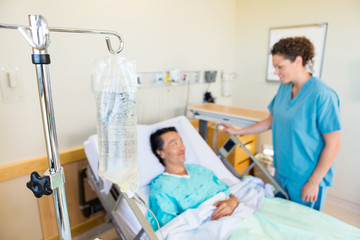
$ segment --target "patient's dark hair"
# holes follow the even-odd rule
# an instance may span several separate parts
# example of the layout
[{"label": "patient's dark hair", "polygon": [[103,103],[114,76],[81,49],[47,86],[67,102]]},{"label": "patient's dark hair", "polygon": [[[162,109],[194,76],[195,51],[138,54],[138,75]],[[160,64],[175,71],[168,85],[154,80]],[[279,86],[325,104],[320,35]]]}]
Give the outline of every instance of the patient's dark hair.
[{"label": "patient's dark hair", "polygon": [[167,127],[159,129],[157,131],[151,134],[150,138],[150,142],[152,151],[156,156],[159,160],[162,165],[165,166],[165,164],[163,160],[156,151],[158,150],[162,150],[162,149],[164,142],[161,136],[166,133],[169,132],[177,132],[176,128],[174,127]]}]

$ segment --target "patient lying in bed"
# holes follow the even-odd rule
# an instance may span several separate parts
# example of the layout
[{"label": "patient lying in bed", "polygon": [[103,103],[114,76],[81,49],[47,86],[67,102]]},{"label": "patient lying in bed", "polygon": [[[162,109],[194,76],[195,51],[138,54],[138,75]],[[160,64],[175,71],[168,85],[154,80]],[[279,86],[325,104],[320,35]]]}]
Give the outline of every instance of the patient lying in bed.
[{"label": "patient lying in bed", "polygon": [[[227,199],[219,201],[214,204],[216,208],[212,214],[210,219],[215,220],[231,215],[239,203],[239,201],[234,195],[230,194],[229,186],[222,181],[210,170],[199,165],[189,164],[184,164],[185,160],[185,148],[180,136],[174,127],[160,129],[151,135],[150,140],[152,150],[159,160],[165,167],[165,172],[161,174],[152,181],[149,199],[149,207],[158,220],[160,227],[166,224],[177,216],[188,209],[196,208],[202,203],[220,192],[226,193]],[[147,218],[151,224],[154,230],[158,229],[157,222],[149,212]]]},{"label": "patient lying in bed", "polygon": [[[171,189],[170,195],[162,194],[171,201],[162,206],[162,198],[158,201],[160,212],[164,209],[175,209],[174,218],[155,232],[159,239],[205,239],[210,240],[235,239],[259,239],[263,240],[272,239],[347,239],[360,239],[360,229],[333,218],[323,213],[293,202],[278,198],[263,198],[271,196],[271,186],[262,184],[259,179],[252,177],[245,177],[241,181],[230,174],[208,145],[200,136],[187,119],[182,116],[149,126],[145,125],[138,125],[138,148],[140,181],[142,187],[141,196],[145,198],[149,195],[150,182],[159,175],[163,177],[169,175],[151,152],[148,138],[154,130],[166,126],[176,126],[186,147],[186,162],[201,165],[213,171],[217,176],[203,184],[204,188],[209,184],[214,184],[215,191],[209,194],[205,191],[198,190],[192,185],[186,188],[173,179],[185,179],[172,176],[172,181],[163,180],[169,183],[164,190]],[[119,223],[125,224],[124,230],[130,229],[128,233],[128,239],[134,238],[138,233],[141,226],[133,224],[138,221],[134,215],[127,214],[132,210],[121,200],[118,208],[111,213],[116,215],[115,219],[119,219]],[[229,191],[240,201],[230,216],[224,216],[215,221],[211,219],[218,207],[214,206],[217,202],[229,199]],[[93,136],[84,144],[88,159],[95,159],[92,164],[96,166],[98,161],[97,138]],[[219,192],[203,202],[199,206],[185,210],[186,196],[185,191],[190,192],[189,199],[199,195],[210,195]],[[191,171],[191,165],[185,164],[181,171],[172,172],[175,176],[188,174],[191,179],[194,175]],[[175,198],[176,194],[182,196],[182,209]],[[170,156],[176,153],[163,151],[163,157]],[[217,181],[217,177],[228,184],[229,188],[225,187],[221,182]],[[196,168],[198,174],[203,174],[202,168]],[[180,150],[178,155],[182,156],[185,150]],[[156,211],[152,205],[154,201],[150,200],[150,207]],[[207,179],[214,175],[211,171]],[[150,194],[155,197],[156,190]],[[157,222],[151,217],[147,217],[152,221]],[[99,186],[95,182],[93,186]],[[204,173],[208,173],[205,168]]]}]

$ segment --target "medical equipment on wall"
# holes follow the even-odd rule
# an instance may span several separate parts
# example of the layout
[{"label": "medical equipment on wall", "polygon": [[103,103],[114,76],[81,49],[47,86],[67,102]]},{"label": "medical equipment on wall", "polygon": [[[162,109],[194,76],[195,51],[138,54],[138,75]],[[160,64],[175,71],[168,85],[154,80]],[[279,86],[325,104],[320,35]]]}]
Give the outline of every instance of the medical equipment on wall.
[{"label": "medical equipment on wall", "polygon": [[[49,195],[53,193],[54,202],[58,225],[59,239],[71,239],[70,225],[67,208],[64,184],[65,180],[64,175],[64,171],[60,162],[58,148],[57,139],[52,100],[49,69],[50,60],[50,56],[47,51],[50,44],[49,32],[85,33],[92,34],[98,34],[113,35],[119,39],[120,45],[117,50],[113,50],[110,40],[107,36],[106,41],[108,49],[112,54],[117,54],[121,52],[123,48],[123,41],[120,35],[116,32],[110,31],[81,29],[59,28],[48,27],[46,20],[40,15],[28,15],[29,26],[19,25],[0,24],[0,28],[13,29],[17,29],[23,36],[31,46],[33,51],[32,57],[32,61],[35,65],[38,82],[38,86],[44,133],[48,159],[50,167],[42,178],[36,171],[31,174],[31,181],[26,184],[33,192],[36,197],[40,197],[44,194]],[[25,31],[30,29],[30,35]]]},{"label": "medical equipment on wall", "polygon": [[182,71],[183,70],[178,69],[174,69],[170,71],[170,78],[172,83],[181,83],[183,80],[185,83],[186,79],[186,74],[185,77]]},{"label": "medical equipment on wall", "polygon": [[223,97],[229,97],[231,96],[232,86],[233,81],[236,79],[237,75],[234,71],[233,73],[224,73],[222,76],[222,85],[221,83],[222,88],[222,92],[221,92]]},{"label": "medical equipment on wall", "polygon": [[209,71],[205,71],[205,74],[204,79],[206,83],[212,83],[216,81],[217,73],[217,71],[211,70],[207,70]]},{"label": "medical equipment on wall", "polygon": [[99,176],[112,182],[117,184],[120,188],[122,192],[126,192],[129,198],[133,196],[139,185],[139,181],[137,161],[137,151],[136,126],[137,122],[136,113],[136,96],[137,82],[135,61],[131,61],[121,57],[113,56],[96,60],[94,66],[94,73],[97,115],[97,128],[99,151]]},{"label": "medical equipment on wall", "polygon": [[168,86],[187,85],[191,84],[200,83],[201,71],[193,71],[177,69],[166,71],[159,71],[139,72],[137,73],[138,83],[138,88],[145,87],[149,87]]}]

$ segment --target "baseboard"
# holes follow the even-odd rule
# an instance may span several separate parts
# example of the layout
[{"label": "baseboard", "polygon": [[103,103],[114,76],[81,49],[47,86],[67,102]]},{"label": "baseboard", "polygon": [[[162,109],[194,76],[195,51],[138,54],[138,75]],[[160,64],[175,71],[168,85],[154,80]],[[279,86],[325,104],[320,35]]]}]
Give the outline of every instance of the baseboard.
[{"label": "baseboard", "polygon": [[[104,211],[100,212],[99,212],[97,216],[93,216],[88,219],[80,224],[77,225],[73,227],[71,227],[71,233],[72,237],[75,237],[80,235],[84,233],[101,224],[105,223]],[[57,234],[43,240],[57,240],[59,239],[59,235]]]},{"label": "baseboard", "polygon": [[360,214],[360,204],[357,204],[340,198],[330,195],[328,195],[326,201],[328,201],[328,202],[336,205],[342,208],[344,208]]}]

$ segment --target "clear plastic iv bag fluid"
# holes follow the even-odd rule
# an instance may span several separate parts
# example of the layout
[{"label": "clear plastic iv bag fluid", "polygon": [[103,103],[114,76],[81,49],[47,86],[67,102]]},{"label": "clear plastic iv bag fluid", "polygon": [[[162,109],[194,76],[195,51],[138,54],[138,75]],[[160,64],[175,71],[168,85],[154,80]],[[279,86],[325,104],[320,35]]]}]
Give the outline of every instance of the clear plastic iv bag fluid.
[{"label": "clear plastic iv bag fluid", "polygon": [[116,184],[120,187],[121,191],[126,193],[131,198],[137,190],[139,185],[139,181],[137,155],[137,139],[136,126],[137,122],[136,113],[136,90],[137,86],[136,69],[135,61],[131,61],[121,57],[116,56],[112,56],[96,60],[94,66],[94,85],[96,97],[97,113],[97,130],[99,150],[99,176]]}]

